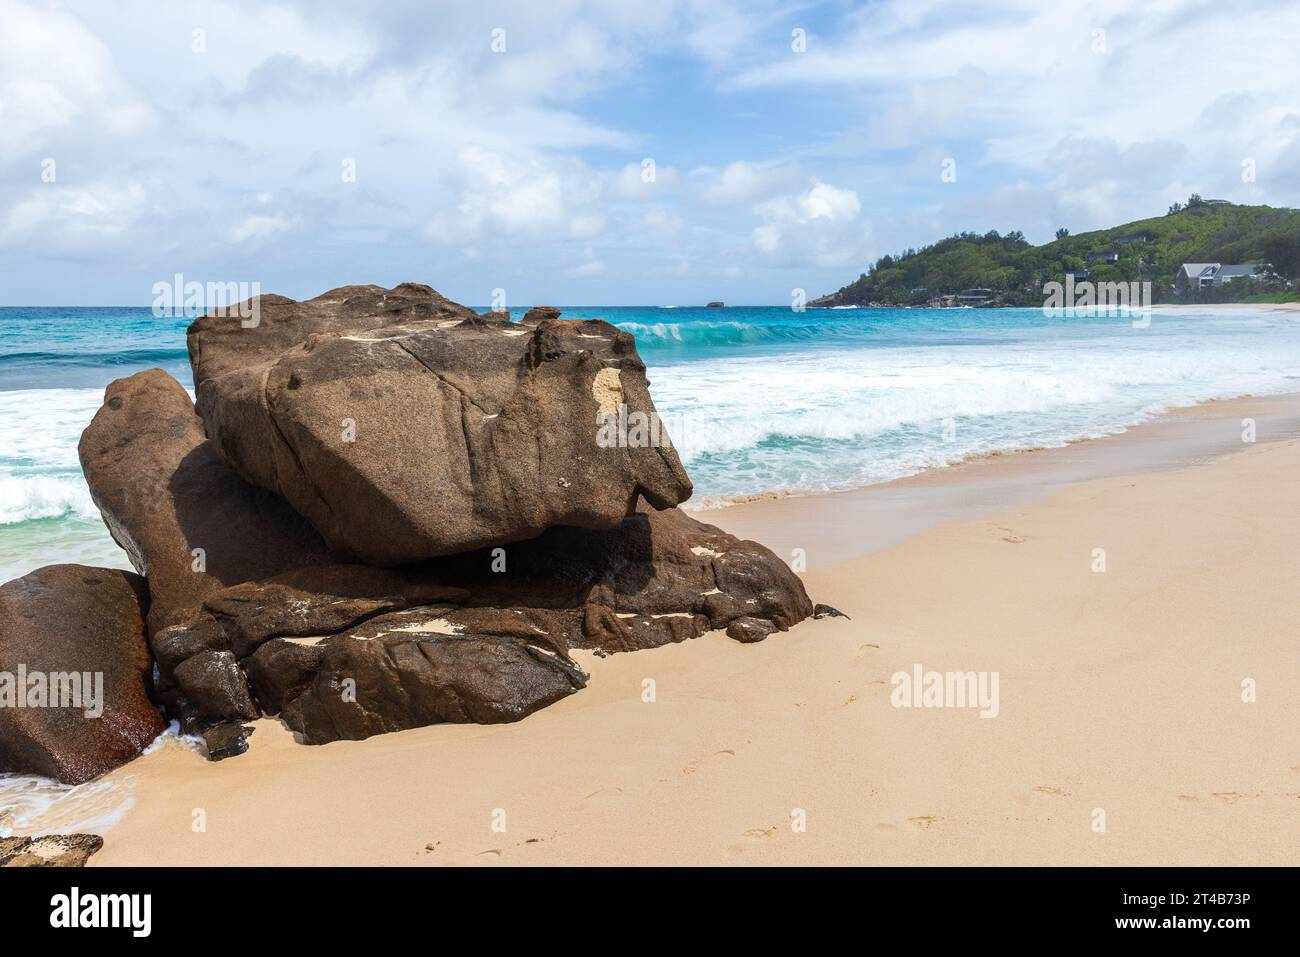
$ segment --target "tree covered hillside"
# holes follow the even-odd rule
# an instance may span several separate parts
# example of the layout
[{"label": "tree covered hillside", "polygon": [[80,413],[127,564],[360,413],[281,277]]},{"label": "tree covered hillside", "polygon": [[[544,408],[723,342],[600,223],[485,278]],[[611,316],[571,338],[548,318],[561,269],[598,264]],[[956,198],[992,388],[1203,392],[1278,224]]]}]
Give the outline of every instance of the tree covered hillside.
[{"label": "tree covered hillside", "polygon": [[[1059,229],[1056,241],[1032,247],[1018,231],[1007,235],[963,233],[922,248],[882,257],[855,281],[835,293],[808,303],[815,306],[854,305],[924,305],[938,298],[975,290],[962,301],[996,305],[1041,306],[1045,283],[1063,281],[1067,272],[1095,283],[1139,281],[1150,282],[1155,302],[1240,301],[1253,297],[1296,298],[1295,282],[1300,264],[1300,210],[1231,204],[1191,197],[1187,204],[1175,204],[1166,215],[1078,235]],[[1271,268],[1267,279],[1240,280],[1218,289],[1176,295],[1172,287],[1176,272],[1184,262],[1265,263]]]}]

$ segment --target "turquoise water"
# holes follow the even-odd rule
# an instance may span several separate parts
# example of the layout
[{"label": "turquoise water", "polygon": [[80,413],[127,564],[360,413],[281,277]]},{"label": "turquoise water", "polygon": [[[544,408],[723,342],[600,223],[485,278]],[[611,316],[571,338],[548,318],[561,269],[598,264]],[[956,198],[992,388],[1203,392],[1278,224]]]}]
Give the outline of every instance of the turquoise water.
[{"label": "turquoise water", "polygon": [[[636,335],[659,409],[696,485],[697,502],[771,491],[822,491],[880,482],[990,451],[1053,445],[1121,430],[1162,410],[1214,398],[1300,391],[1300,315],[1261,309],[1155,313],[1149,328],[1136,330],[1127,318],[1047,317],[1038,309],[962,310],[810,310],[797,314],[786,308],[569,307],[567,318],[604,318]],[[125,565],[89,498],[77,464],[76,439],[99,405],[109,380],[158,365],[191,387],[184,335],[187,318],[155,318],[148,308],[0,308],[0,581],[56,560]]]}]

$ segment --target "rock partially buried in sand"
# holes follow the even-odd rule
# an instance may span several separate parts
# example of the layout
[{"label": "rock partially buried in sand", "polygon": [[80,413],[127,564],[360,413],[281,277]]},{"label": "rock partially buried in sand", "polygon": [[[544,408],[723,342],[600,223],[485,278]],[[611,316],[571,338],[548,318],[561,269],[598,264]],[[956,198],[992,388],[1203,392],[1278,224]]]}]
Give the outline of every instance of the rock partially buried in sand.
[{"label": "rock partially buried in sand", "polygon": [[597,413],[655,415],[634,337],[603,321],[562,321],[552,306],[529,311],[526,324],[475,313],[418,284],[386,290],[376,286],[345,286],[303,303],[272,295],[254,299],[256,325],[229,316],[206,316],[193,322],[188,335],[199,413],[229,462],[248,482],[279,493],[313,524],[332,548],[372,565],[394,566],[535,537],[556,525],[610,530],[630,514],[642,496],[654,508],[668,508],[688,498],[692,487],[674,450],[665,442],[640,448],[599,442]]},{"label": "rock partially buried in sand", "polygon": [[827,617],[842,617],[847,619],[851,618],[847,614],[827,604],[819,603],[813,607],[812,616],[815,620]]},{"label": "rock partially buried in sand", "polygon": [[209,761],[218,761],[244,754],[248,749],[247,739],[255,732],[253,727],[235,722],[225,722],[206,729],[202,734]]},{"label": "rock partially buried in sand", "polygon": [[[765,547],[737,539],[674,510],[638,512],[612,531],[554,528],[539,538],[507,547],[503,555],[487,550],[444,558],[398,572],[343,565],[301,569],[261,583],[247,583],[210,596],[203,617],[188,627],[204,636],[197,640],[180,639],[171,628],[170,648],[195,648],[194,657],[209,660],[214,650],[235,657],[261,710],[278,715],[310,745],[442,722],[492,723],[519,719],[585,686],[586,677],[568,656],[574,647],[616,653],[687,640],[719,627],[747,642],[790,627],[811,613],[811,605],[797,577]],[[227,701],[205,699],[195,720],[218,720],[243,706],[242,685],[233,685]],[[186,681],[189,658],[172,669],[176,682]]]},{"label": "rock partially buried in sand", "polygon": [[777,629],[770,621],[749,617],[742,617],[734,620],[728,624],[726,631],[728,636],[741,643],[754,643],[761,642]]},{"label": "rock partially buried in sand", "polygon": [[91,834],[71,834],[13,838],[0,838],[0,867],[84,867],[91,856],[103,848],[103,837]]},{"label": "rock partially buried in sand", "polygon": [[144,580],[129,572],[76,565],[47,566],[0,587],[0,772],[36,773],[70,784],[83,783],[136,757],[165,729],[165,722],[149,695],[151,661],[145,639],[144,616],[148,598]]}]

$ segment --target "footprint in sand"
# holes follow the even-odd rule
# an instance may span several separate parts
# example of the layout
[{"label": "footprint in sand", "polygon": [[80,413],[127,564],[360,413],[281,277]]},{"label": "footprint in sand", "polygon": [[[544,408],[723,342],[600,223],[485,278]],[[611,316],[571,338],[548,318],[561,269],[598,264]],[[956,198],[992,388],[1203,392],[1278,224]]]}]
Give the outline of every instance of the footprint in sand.
[{"label": "footprint in sand", "polygon": [[601,787],[585,796],[584,800],[589,800],[598,796],[613,796],[624,792],[621,787]]},{"label": "footprint in sand", "polygon": [[743,836],[757,840],[767,840],[772,838],[777,832],[777,826],[774,825],[766,828],[752,828],[743,832]]},{"label": "footprint in sand", "polygon": [[1196,802],[1200,799],[1194,795],[1180,794],[1176,796],[1179,801],[1188,802]]},{"label": "footprint in sand", "polygon": [[1049,795],[1061,797],[1069,796],[1069,792],[1062,788],[1051,786],[1036,786],[1032,789],[1036,792]]},{"label": "footprint in sand", "polygon": [[491,856],[500,857],[503,853],[503,849],[490,849],[479,853],[479,856]]},{"label": "footprint in sand", "polygon": [[921,816],[908,817],[908,821],[917,827],[923,829],[928,829],[940,820],[938,816],[925,815]]},{"label": "footprint in sand", "polygon": [[886,831],[897,831],[897,826],[891,823],[886,822],[882,822],[875,825],[877,830]]},{"label": "footprint in sand", "polygon": [[1233,803],[1245,797],[1243,794],[1233,791],[1227,792],[1218,792],[1210,794],[1212,798],[1228,803]]},{"label": "footprint in sand", "polygon": [[735,749],[726,748],[715,752],[710,756],[706,758],[697,759],[689,763],[681,772],[684,775],[688,775],[693,774],[706,764],[720,756],[726,756],[735,757]]}]

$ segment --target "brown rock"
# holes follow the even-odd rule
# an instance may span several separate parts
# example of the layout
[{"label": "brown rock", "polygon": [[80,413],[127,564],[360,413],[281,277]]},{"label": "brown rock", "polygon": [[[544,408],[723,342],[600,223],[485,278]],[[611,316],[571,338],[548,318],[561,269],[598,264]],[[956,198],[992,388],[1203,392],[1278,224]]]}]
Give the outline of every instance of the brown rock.
[{"label": "brown rock", "polygon": [[283,718],[290,727],[301,733],[306,744],[317,744],[339,739],[361,739],[377,734],[436,723],[497,723],[515,721],[585,686],[586,676],[567,658],[540,641],[465,632],[434,610],[417,609],[376,618],[347,634],[328,637],[320,642],[321,655],[309,682],[285,704]]},{"label": "brown rock", "polygon": [[525,325],[536,325],[544,321],[558,319],[561,314],[561,309],[553,306],[541,306],[531,308],[526,312],[521,321]]},{"label": "brown rock", "polygon": [[91,834],[71,834],[13,838],[0,838],[0,867],[84,867],[91,855],[103,848],[103,837]]},{"label": "brown rock", "polygon": [[[149,695],[151,661],[145,639],[144,618],[148,600],[144,580],[129,572],[76,565],[53,565],[0,586],[0,772],[36,773],[72,784],[85,782],[134,758],[164,730],[165,722]],[[60,694],[57,708],[51,691],[56,682],[61,688],[80,688],[80,704]],[[33,677],[40,674],[46,706],[35,706]],[[27,674],[26,703],[20,698],[19,675]]]},{"label": "brown rock", "polygon": [[777,629],[774,624],[767,620],[748,617],[742,617],[733,620],[728,625],[726,631],[728,636],[742,643],[754,643],[761,642]]},{"label": "brown rock", "polygon": [[535,537],[554,525],[614,529],[642,496],[655,508],[667,508],[689,497],[691,485],[671,445],[630,448],[598,443],[597,412],[655,413],[633,337],[602,321],[562,321],[547,311],[530,311],[536,325],[513,324],[495,315],[480,316],[421,285],[405,284],[388,291],[376,286],[345,286],[303,303],[268,295],[255,300],[258,324],[248,329],[238,317],[205,316],[190,326],[189,341],[200,414],[228,461],[248,482],[278,492],[316,527],[331,547],[373,565],[392,566]]},{"label": "brown rock", "polygon": [[[611,531],[557,528],[532,541],[507,546],[503,556],[487,549],[393,572],[343,565],[301,569],[267,582],[242,584],[209,597],[200,627],[227,637],[257,703],[268,714],[280,714],[309,744],[358,737],[438,722],[516,720],[584,686],[585,678],[568,657],[569,648],[592,648],[604,652],[630,651],[690,639],[712,628],[725,628],[740,641],[755,641],[804,619],[813,609],[797,577],[765,547],[733,537],[675,510],[638,513]],[[236,689],[228,701],[204,700],[201,718],[213,721],[231,713],[243,699]],[[177,683],[188,682],[188,663],[174,669]],[[212,654],[200,640],[196,657]]]},{"label": "brown rock", "polygon": [[149,621],[151,634],[174,624],[191,622],[207,596],[227,586],[273,575],[297,566],[320,564],[331,559],[320,537],[279,498],[245,483],[228,467],[205,432],[182,385],[156,368],[114,382],[106,390],[105,403],[81,437],[78,451],[90,490],[114,539],[126,550],[136,570],[147,576],[152,599]]}]

